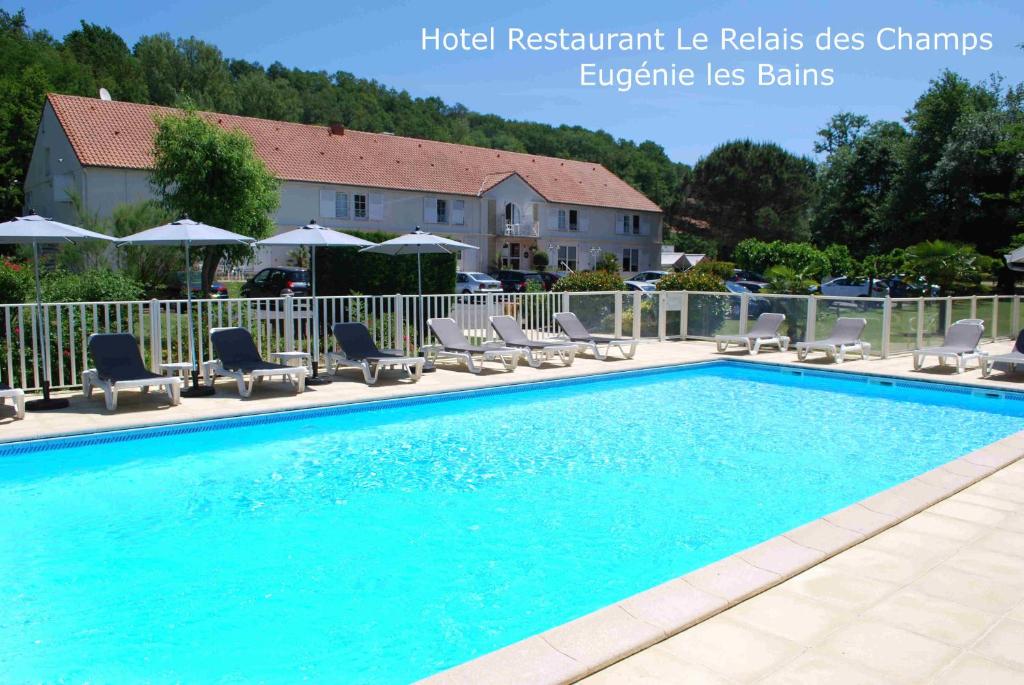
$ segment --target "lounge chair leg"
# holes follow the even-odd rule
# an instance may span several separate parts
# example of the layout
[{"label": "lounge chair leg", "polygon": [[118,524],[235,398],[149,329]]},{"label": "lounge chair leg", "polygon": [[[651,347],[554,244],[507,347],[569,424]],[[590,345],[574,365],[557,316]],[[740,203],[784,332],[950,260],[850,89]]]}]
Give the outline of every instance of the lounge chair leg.
[{"label": "lounge chair leg", "polygon": [[180,384],[176,383],[172,383],[167,386],[167,392],[171,406],[176,406],[180,404]]},{"label": "lounge chair leg", "polygon": [[108,411],[116,411],[118,399],[118,390],[114,387],[105,390],[104,397],[105,395],[105,404]]},{"label": "lounge chair leg", "polygon": [[367,385],[373,385],[377,382],[380,370],[380,366],[379,365],[371,372],[370,364],[364,361],[361,365],[362,372],[364,377],[364,380]]},{"label": "lounge chair leg", "polygon": [[14,398],[14,402],[16,410],[16,419],[24,419],[25,415],[25,398],[22,393]]}]

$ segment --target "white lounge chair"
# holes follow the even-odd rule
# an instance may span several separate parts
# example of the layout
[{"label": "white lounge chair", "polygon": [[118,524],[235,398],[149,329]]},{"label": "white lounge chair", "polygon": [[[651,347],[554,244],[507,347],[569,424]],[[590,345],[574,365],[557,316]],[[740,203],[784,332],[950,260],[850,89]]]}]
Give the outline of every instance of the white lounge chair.
[{"label": "white lounge chair", "polygon": [[1018,335],[1013,348],[1010,352],[998,355],[984,355],[981,359],[982,372],[984,377],[989,377],[994,369],[1009,374],[1018,372],[1018,368],[1024,368],[1024,329],[1022,329]]},{"label": "white lounge chair", "polygon": [[983,366],[982,359],[984,355],[978,348],[984,329],[980,320],[958,320],[947,329],[942,346],[921,349],[913,351],[913,370],[921,370],[925,359],[930,356],[937,356],[940,365],[944,366],[947,359],[955,359],[956,363],[957,373],[962,373],[966,368],[967,361],[974,360]]},{"label": "white lounge chair", "polygon": [[500,363],[508,371],[514,371],[522,355],[522,351],[495,342],[473,345],[464,336],[456,321],[450,318],[431,318],[426,321],[434,336],[441,344],[424,346],[423,350],[430,364],[440,358],[454,359],[463,362],[470,372],[476,374],[482,371],[484,363],[491,361]]},{"label": "white lounge chair", "polygon": [[83,391],[86,398],[90,398],[94,387],[103,390],[106,408],[114,412],[117,408],[119,390],[140,388],[146,394],[151,386],[163,386],[166,390],[170,404],[175,407],[180,401],[181,379],[176,376],[170,377],[154,373],[146,367],[139,350],[138,343],[133,335],[126,333],[94,334],[89,337],[87,344],[90,355],[96,367],[85,370],[82,375]]},{"label": "white lounge chair", "polygon": [[11,388],[8,384],[0,382],[0,406],[3,406],[7,399],[11,399],[14,405],[16,419],[23,419],[25,414],[25,392],[20,388]]},{"label": "white lounge chair", "polygon": [[589,332],[574,312],[561,312],[554,315],[555,320],[568,340],[577,344],[580,352],[589,351],[599,360],[605,360],[613,347],[618,349],[621,355],[627,359],[634,358],[637,346],[637,339],[620,339],[609,336],[594,335]]},{"label": "white lounge chair", "polygon": [[764,345],[774,345],[781,351],[785,351],[789,347],[790,340],[789,336],[780,335],[778,331],[785,319],[785,315],[780,313],[761,313],[750,330],[746,334],[732,335],[716,335],[715,340],[718,353],[724,352],[732,344],[745,347],[749,354],[756,355]]},{"label": "white lounge chair", "polygon": [[829,359],[837,363],[842,363],[847,354],[856,353],[864,360],[870,355],[871,345],[860,337],[866,327],[867,321],[863,318],[839,317],[827,338],[814,341],[797,342],[795,346],[799,361],[805,361],[810,351],[823,351]]},{"label": "white lounge chair", "polygon": [[278,376],[292,384],[296,393],[302,393],[305,388],[305,381],[310,371],[304,366],[289,366],[266,361],[262,358],[248,330],[241,328],[213,328],[210,332],[210,340],[216,358],[203,364],[206,385],[212,386],[217,376],[235,378],[240,396],[244,398],[250,397],[255,384],[267,378]]},{"label": "white lounge chair", "polygon": [[506,315],[489,317],[492,327],[507,346],[522,350],[528,363],[535,368],[557,356],[564,366],[569,366],[573,363],[578,346],[574,343],[543,341],[534,341],[529,339],[514,318]]},{"label": "white lounge chair", "polygon": [[342,366],[361,369],[367,386],[375,384],[382,369],[392,367],[401,367],[413,381],[418,381],[422,375],[425,358],[416,356],[407,356],[396,350],[381,350],[375,344],[366,326],[361,323],[350,322],[333,324],[333,333],[341,351],[327,353],[327,369],[329,374],[336,374],[338,368]]}]

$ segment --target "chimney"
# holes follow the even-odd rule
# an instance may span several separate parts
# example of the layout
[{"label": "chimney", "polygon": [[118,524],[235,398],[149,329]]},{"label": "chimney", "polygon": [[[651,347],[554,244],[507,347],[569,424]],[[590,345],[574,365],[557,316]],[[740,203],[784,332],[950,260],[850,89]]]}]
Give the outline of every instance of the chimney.
[{"label": "chimney", "polygon": [[345,132],[345,128],[343,124],[339,122],[331,122],[328,127],[329,129],[329,135],[334,136],[343,136]]}]

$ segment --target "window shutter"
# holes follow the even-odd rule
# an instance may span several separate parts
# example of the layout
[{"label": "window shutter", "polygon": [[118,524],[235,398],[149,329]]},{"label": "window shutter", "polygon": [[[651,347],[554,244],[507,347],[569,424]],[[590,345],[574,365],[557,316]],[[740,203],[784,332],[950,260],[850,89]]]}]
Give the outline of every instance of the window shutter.
[{"label": "window shutter", "polygon": [[348,195],[345,193],[337,192],[335,195],[335,208],[334,215],[336,218],[347,219],[349,215],[348,204]]},{"label": "window shutter", "polygon": [[616,234],[625,234],[626,232],[625,227],[628,221],[628,215],[620,215],[617,219]]},{"label": "window shutter", "polygon": [[451,217],[451,222],[455,225],[464,225],[465,221],[465,202],[462,200],[456,200],[452,202]]},{"label": "window shutter", "polygon": [[369,220],[383,220],[383,196],[379,193],[374,193],[369,195]]},{"label": "window shutter", "polygon": [[559,229],[559,213],[557,209],[551,208],[548,211],[548,227],[551,229]]},{"label": "window shutter", "polygon": [[585,232],[589,230],[589,214],[584,210],[578,210],[578,230],[581,232]]},{"label": "window shutter", "polygon": [[319,212],[321,217],[335,218],[335,192],[331,190],[319,190],[319,202],[320,208]]},{"label": "window shutter", "polygon": [[437,203],[436,198],[430,197],[425,197],[423,207],[424,208],[423,215],[423,222],[431,224],[437,223]]}]

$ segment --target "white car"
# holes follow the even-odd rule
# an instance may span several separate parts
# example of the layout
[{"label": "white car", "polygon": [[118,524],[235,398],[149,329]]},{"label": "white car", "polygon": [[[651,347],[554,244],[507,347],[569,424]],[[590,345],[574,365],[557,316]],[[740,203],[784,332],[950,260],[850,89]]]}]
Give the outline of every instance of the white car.
[{"label": "white car", "polygon": [[821,294],[827,296],[856,297],[887,297],[889,293],[889,288],[884,282],[878,279],[874,280],[869,294],[868,278],[861,278],[837,277],[822,283],[820,287]]},{"label": "white car", "polygon": [[457,272],[455,290],[456,294],[499,293],[503,292],[501,282],[484,273],[474,272]]},{"label": "white car", "polygon": [[648,282],[656,282],[669,273],[666,271],[646,271],[638,273],[630,279],[631,281]]},{"label": "white car", "polygon": [[645,294],[655,292],[657,289],[654,283],[646,281],[640,281],[633,279],[624,282],[629,291],[639,291]]}]

